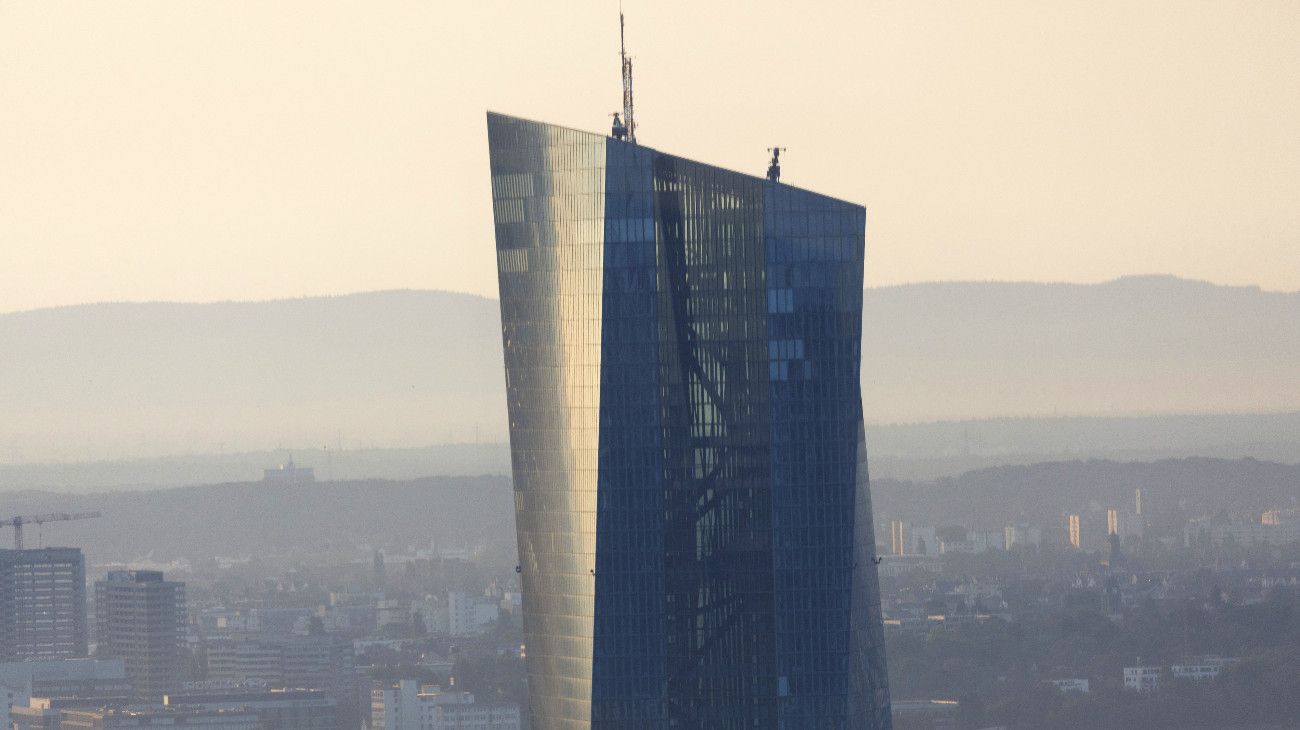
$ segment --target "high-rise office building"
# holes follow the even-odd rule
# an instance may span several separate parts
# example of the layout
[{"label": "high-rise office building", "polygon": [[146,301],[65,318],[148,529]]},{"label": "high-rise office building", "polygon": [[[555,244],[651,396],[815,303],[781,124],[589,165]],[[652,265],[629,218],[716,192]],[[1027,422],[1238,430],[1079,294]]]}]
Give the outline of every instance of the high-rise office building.
[{"label": "high-rise office building", "polygon": [[859,381],[865,212],[861,207],[765,179],[682,159],[626,141],[490,113],[488,124],[504,347],[532,721],[537,730],[584,728],[888,728],[890,719]]},{"label": "high-rise office building", "polygon": [[0,661],[21,661],[85,657],[87,651],[85,563],[80,548],[55,548],[23,550],[0,550]]},{"label": "high-rise office building", "polygon": [[136,693],[143,697],[157,697],[180,686],[186,678],[183,651],[187,615],[184,583],[164,580],[161,571],[110,571],[104,580],[95,582],[95,603],[97,638],[97,656],[104,658],[119,658],[124,661],[127,675]]}]

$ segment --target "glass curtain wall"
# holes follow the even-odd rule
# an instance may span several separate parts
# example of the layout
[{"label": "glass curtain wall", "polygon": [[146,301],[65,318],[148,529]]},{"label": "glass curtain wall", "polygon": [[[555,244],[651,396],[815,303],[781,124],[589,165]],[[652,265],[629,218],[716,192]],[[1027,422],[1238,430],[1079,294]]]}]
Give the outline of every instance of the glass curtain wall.
[{"label": "glass curtain wall", "polygon": [[859,384],[865,211],[860,206],[591,134],[490,113],[488,118],[512,452],[533,728],[554,728],[833,728],[873,730],[890,726]]}]

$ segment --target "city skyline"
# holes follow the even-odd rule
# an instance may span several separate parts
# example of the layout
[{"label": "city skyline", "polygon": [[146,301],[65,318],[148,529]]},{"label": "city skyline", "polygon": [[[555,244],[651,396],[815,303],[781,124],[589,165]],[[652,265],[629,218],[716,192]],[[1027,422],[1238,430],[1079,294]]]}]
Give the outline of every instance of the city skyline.
[{"label": "city skyline", "polygon": [[0,730],[200,726],[209,730],[836,730],[1287,728],[1300,715],[1300,216],[1300,4],[1292,0],[785,2],[581,0],[577,2],[150,0],[114,3],[0,3],[0,414],[0,528]]},{"label": "city skyline", "polygon": [[[1141,4],[833,4],[795,15],[773,1],[734,8],[684,3],[628,4],[628,47],[635,57],[641,141],[722,166],[762,174],[768,145],[787,146],[786,179],[866,204],[872,239],[866,283],[871,286],[934,280],[1100,281],[1153,272],[1286,292],[1300,289],[1300,249],[1292,202],[1300,193],[1300,145],[1290,130],[1300,105],[1287,80],[1300,72],[1300,8],[1291,3],[1189,4],[1166,1]],[[144,300],[252,300],[397,288],[443,288],[490,295],[493,283],[480,110],[522,112],[599,132],[618,103],[616,4],[588,2],[558,11],[504,4],[391,5],[382,14],[360,4],[299,4],[6,4],[0,8],[0,89],[8,108],[0,155],[9,174],[0,179],[0,232],[9,264],[0,274],[0,312],[95,301]]]}]

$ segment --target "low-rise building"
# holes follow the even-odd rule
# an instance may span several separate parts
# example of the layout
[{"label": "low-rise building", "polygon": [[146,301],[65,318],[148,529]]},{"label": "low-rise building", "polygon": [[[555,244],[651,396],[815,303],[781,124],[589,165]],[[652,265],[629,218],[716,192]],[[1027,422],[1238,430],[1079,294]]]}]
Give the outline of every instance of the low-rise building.
[{"label": "low-rise building", "polygon": [[258,681],[271,688],[319,688],[328,690],[337,696],[351,694],[354,679],[352,643],[344,638],[329,633],[304,636],[249,636],[215,642],[208,648],[208,679],[238,682]]},{"label": "low-rise building", "polygon": [[907,722],[909,727],[927,727],[945,730],[956,728],[960,704],[958,700],[948,699],[896,699],[891,704],[893,715],[896,721]]},{"label": "low-rise building", "polygon": [[59,730],[106,730],[124,728],[200,728],[204,730],[263,730],[263,726],[256,714],[238,711],[227,711],[183,710],[159,707],[144,708],[104,708],[93,710],[63,710],[60,719]]},{"label": "low-rise building", "polygon": [[117,659],[106,660],[79,658],[1,663],[0,668],[0,722],[0,728],[9,728],[8,707],[13,706],[27,706],[32,697],[74,698],[120,696],[130,696],[133,688],[126,677],[124,661]]},{"label": "low-rise building", "polygon": [[512,704],[478,704],[471,692],[445,692],[436,686],[421,687],[415,680],[402,680],[398,685],[372,690],[371,730],[520,730],[520,707]]},{"label": "low-rise building", "polygon": [[1216,546],[1231,544],[1246,546],[1261,545],[1283,545],[1300,541],[1300,521],[1284,520],[1280,511],[1265,513],[1260,520],[1239,520],[1204,517],[1191,520],[1184,528],[1184,546],[1189,547],[1199,544],[1208,544]]},{"label": "low-rise building", "polygon": [[264,728],[276,730],[345,730],[345,724],[337,699],[319,690],[296,689],[288,690],[238,690],[222,692],[189,692],[166,695],[164,705],[180,710],[199,711],[220,711],[253,713],[258,717]]},{"label": "low-rise building", "polygon": [[1123,668],[1124,688],[1141,692],[1149,692],[1157,689],[1164,669],[1159,666],[1144,665]]},{"label": "low-rise building", "polygon": [[1223,669],[1239,662],[1237,658],[1226,658],[1214,656],[1193,657],[1179,664],[1171,665],[1170,674],[1175,678],[1197,681],[1218,678]]},{"label": "low-rise building", "polygon": [[193,728],[205,730],[267,730],[255,714],[234,710],[205,710],[194,708],[172,708],[154,703],[138,703],[126,698],[68,699],[33,698],[29,705],[11,708],[13,730],[106,730],[124,728]]},{"label": "low-rise building", "polygon": [[1060,678],[1047,680],[1061,692],[1076,692],[1086,694],[1090,692],[1090,684],[1088,679],[1082,678]]}]

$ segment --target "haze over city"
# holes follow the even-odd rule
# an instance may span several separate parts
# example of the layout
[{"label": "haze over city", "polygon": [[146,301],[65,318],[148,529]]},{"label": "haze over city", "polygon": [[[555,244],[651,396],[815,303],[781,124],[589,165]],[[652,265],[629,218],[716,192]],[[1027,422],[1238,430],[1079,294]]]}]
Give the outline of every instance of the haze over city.
[{"label": "haze over city", "polygon": [[1300,4],[1278,0],[1103,2],[505,2],[0,2],[0,730],[195,726],[210,730],[1185,730],[1286,730],[1300,717],[1300,141]]}]

